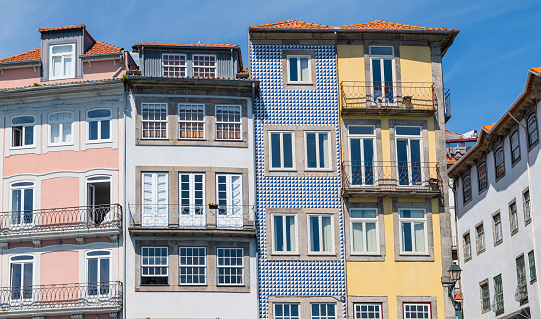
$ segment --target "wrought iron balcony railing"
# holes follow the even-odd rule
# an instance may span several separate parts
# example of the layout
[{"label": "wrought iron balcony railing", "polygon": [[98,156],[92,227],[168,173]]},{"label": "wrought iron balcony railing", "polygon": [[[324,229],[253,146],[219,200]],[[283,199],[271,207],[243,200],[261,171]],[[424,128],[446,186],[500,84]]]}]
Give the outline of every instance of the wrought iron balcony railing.
[{"label": "wrought iron balcony railing", "polygon": [[18,312],[43,311],[59,309],[85,308],[96,309],[107,309],[116,308],[120,309],[122,306],[122,283],[117,281],[108,282],[72,284],[29,286],[2,288],[0,291],[0,310],[3,312]]},{"label": "wrought iron balcony railing", "polygon": [[362,192],[401,191],[432,192],[439,192],[441,188],[441,181],[439,168],[437,163],[421,162],[393,162],[371,161],[347,161],[342,163],[342,174],[343,190],[347,192],[353,192],[358,191]]},{"label": "wrought iron balcony railing", "polygon": [[436,99],[433,82],[372,82],[350,81],[344,81],[340,83],[343,110],[352,110],[356,109],[361,110],[402,110],[435,111]]},{"label": "wrought iron balcony railing", "polygon": [[107,205],[72,207],[19,211],[13,211],[0,213],[0,237],[5,236],[29,233],[33,234],[47,232],[73,230],[105,229],[110,228],[121,228],[122,218],[122,207],[118,204],[109,204]]},{"label": "wrought iron balcony railing", "polygon": [[450,89],[444,89],[444,93],[445,111],[445,120],[448,121],[451,117],[451,102]]},{"label": "wrought iron balcony railing", "polygon": [[130,228],[138,228],[142,229],[149,228],[192,229],[218,229],[241,230],[255,230],[254,209],[254,205],[218,205],[216,209],[212,209],[207,206],[181,205],[138,205],[130,204]]}]

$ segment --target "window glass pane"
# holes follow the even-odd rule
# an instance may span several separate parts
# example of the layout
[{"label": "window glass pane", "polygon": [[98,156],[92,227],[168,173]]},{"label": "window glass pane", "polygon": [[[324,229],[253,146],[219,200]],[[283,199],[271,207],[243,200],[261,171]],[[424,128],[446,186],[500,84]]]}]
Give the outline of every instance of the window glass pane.
[{"label": "window glass pane", "polygon": [[54,124],[52,125],[51,126],[51,143],[61,143],[60,132],[60,125],[58,124]]},{"label": "window glass pane", "polygon": [[274,231],[275,247],[275,251],[284,251],[284,243],[283,241],[284,233],[283,216],[274,216],[274,227],[275,227]]},{"label": "window glass pane", "polygon": [[310,168],[315,168],[317,167],[317,163],[316,142],[316,134],[314,133],[308,133],[306,137],[307,145],[307,167]]},{"label": "window glass pane", "polygon": [[320,251],[320,237],[319,228],[320,230],[319,224],[319,220],[317,216],[314,216],[310,217],[310,243],[311,251],[317,252]]},{"label": "window glass pane", "polygon": [[367,248],[367,252],[376,252],[377,250],[377,241],[376,228],[376,224],[374,223],[366,223],[366,236]]},{"label": "window glass pane", "polygon": [[72,46],[70,45],[57,45],[52,47],[52,53],[55,54],[68,54],[72,52]]},{"label": "window glass pane", "polygon": [[290,75],[289,81],[299,81],[298,76],[298,71],[297,58],[289,58],[289,62],[290,72],[289,77]]},{"label": "window glass pane", "polygon": [[424,252],[425,250],[425,236],[424,223],[414,223],[415,243],[415,251],[418,252]]},{"label": "window glass pane", "polygon": [[93,122],[89,122],[89,140],[97,140],[98,138],[98,123],[100,122],[95,121]]},{"label": "window glass pane", "polygon": [[26,126],[25,128],[24,126],[25,134],[25,141],[24,145],[33,145],[33,139],[34,127],[32,126]]},{"label": "window glass pane", "polygon": [[370,47],[370,54],[373,55],[393,55],[393,48],[391,47]]},{"label": "window glass pane", "polygon": [[319,133],[319,154],[320,160],[319,167],[322,168],[329,168],[329,155],[328,138],[328,134],[324,133]]},{"label": "window glass pane", "polygon": [[350,135],[356,134],[360,134],[373,135],[374,133],[374,127],[372,126],[349,126],[348,129],[348,131]]},{"label": "window glass pane", "polygon": [[421,128],[419,127],[398,126],[397,126],[395,129],[396,135],[421,135]]},{"label": "window glass pane", "polygon": [[283,149],[284,155],[283,153],[284,159],[284,167],[287,168],[292,168],[293,166],[292,136],[292,134],[290,133],[283,133]]},{"label": "window glass pane", "polygon": [[72,58],[70,57],[64,57],[64,75],[67,76],[73,76],[73,72],[72,68],[73,68],[72,62]]},{"label": "window glass pane", "polygon": [[281,151],[280,142],[280,133],[271,133],[271,147],[272,151],[271,158],[271,164],[273,168],[280,168],[281,166],[281,158],[280,149]]},{"label": "window glass pane", "polygon": [[60,57],[55,57],[51,60],[53,60],[53,66],[52,64],[53,69],[53,73],[52,71],[53,77],[61,77],[62,75],[62,58]]},{"label": "window glass pane", "polygon": [[98,110],[93,110],[88,112],[88,118],[95,118],[110,117],[111,115],[111,110],[105,109],[100,109]]},{"label": "window glass pane", "polygon": [[403,223],[402,224],[402,231],[401,229],[402,235],[402,243],[403,251],[410,252],[412,251],[412,238],[411,227],[411,223],[405,222]]},{"label": "window glass pane", "polygon": [[87,274],[87,279],[89,284],[97,283],[98,281],[98,259],[96,258],[91,258],[93,259],[88,259],[87,267],[88,265]]},{"label": "window glass pane", "polygon": [[328,252],[332,251],[332,236],[331,221],[331,217],[326,216],[321,218],[322,228],[322,234],[323,238],[322,243],[323,244],[322,251],[324,251]]},{"label": "window glass pane", "polygon": [[286,223],[285,227],[286,235],[286,241],[287,245],[286,247],[287,251],[295,251],[296,249],[296,242],[295,221],[295,217],[293,216],[286,216]]},{"label": "window glass pane", "polygon": [[34,123],[34,118],[30,116],[25,116],[21,117],[13,118],[12,121],[13,124],[30,124]]},{"label": "window glass pane", "polygon": [[300,78],[301,81],[309,81],[309,72],[308,63],[309,59],[307,58],[300,58],[301,80]]},{"label": "window glass pane", "polygon": [[362,223],[352,223],[352,227],[353,247],[353,251],[356,252],[363,252],[364,250],[363,225]]},{"label": "window glass pane", "polygon": [[108,120],[102,120],[101,123],[101,139],[105,140],[110,138],[110,121]]},{"label": "window glass pane", "polygon": [[71,123],[65,123],[61,126],[63,127],[63,142],[67,143],[72,142],[72,127]]}]

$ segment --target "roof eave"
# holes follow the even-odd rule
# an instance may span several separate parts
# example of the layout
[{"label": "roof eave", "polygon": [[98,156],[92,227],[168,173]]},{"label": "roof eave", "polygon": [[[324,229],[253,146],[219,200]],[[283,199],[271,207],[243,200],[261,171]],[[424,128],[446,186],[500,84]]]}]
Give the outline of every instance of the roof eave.
[{"label": "roof eave", "polygon": [[97,54],[87,55],[83,55],[79,57],[83,60],[107,60],[117,58],[118,56],[122,56],[122,51],[121,52],[111,53]]},{"label": "roof eave", "polygon": [[201,49],[206,50],[229,50],[231,49],[240,51],[240,47],[239,45],[229,46],[193,46],[175,45],[171,45],[149,44],[141,44],[137,44],[132,46],[132,50],[133,49],[137,51],[141,48],[143,47],[148,48],[155,48],[178,49],[188,49],[192,50],[197,49],[197,50]]},{"label": "roof eave", "polygon": [[41,62],[38,58],[34,60],[17,61],[0,63],[0,69],[17,68],[35,66],[41,66]]}]

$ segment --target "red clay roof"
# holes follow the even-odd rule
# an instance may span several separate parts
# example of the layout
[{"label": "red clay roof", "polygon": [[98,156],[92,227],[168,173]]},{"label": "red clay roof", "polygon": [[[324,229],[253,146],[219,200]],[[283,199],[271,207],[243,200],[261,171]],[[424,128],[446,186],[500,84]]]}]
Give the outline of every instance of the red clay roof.
[{"label": "red clay roof", "polygon": [[240,72],[237,73],[239,74],[249,74],[249,70],[247,68],[243,68]]},{"label": "red clay roof", "polygon": [[381,20],[376,20],[376,21],[364,23],[357,24],[345,25],[340,26],[340,29],[359,29],[372,30],[376,29],[383,30],[411,30],[434,31],[457,31],[454,29],[436,28],[432,28],[416,26],[404,24],[390,22]]},{"label": "red clay roof", "polygon": [[116,53],[121,52],[122,48],[109,44],[99,41],[98,41],[83,55],[92,55],[101,54]]},{"label": "red clay roof", "polygon": [[490,125],[482,126],[482,128],[488,132],[489,131],[490,131],[495,124],[494,122]]},{"label": "red clay roof", "polygon": [[541,67],[537,67],[535,68],[531,68],[531,71],[537,74],[541,73]]},{"label": "red clay roof", "polygon": [[63,26],[55,27],[50,27],[40,28],[39,27],[38,32],[51,31],[66,30],[73,29],[77,29],[86,27],[85,24],[80,24],[78,25]]},{"label": "red clay roof", "polygon": [[291,19],[285,21],[258,25],[248,27],[251,29],[257,28],[268,29],[332,29],[333,27],[326,25],[309,23],[301,21],[295,19]]},{"label": "red clay roof", "polygon": [[200,43],[194,44],[176,44],[170,43],[150,42],[139,42],[138,45],[148,45],[167,46],[171,46],[192,47],[216,47],[221,48],[226,47],[230,48],[231,47],[239,47],[239,45],[233,44],[204,44]]},{"label": "red clay roof", "polygon": [[27,61],[36,60],[40,60],[41,49],[37,49],[31,50],[26,52],[17,54],[12,56],[1,59],[0,58],[0,63],[13,62]]}]

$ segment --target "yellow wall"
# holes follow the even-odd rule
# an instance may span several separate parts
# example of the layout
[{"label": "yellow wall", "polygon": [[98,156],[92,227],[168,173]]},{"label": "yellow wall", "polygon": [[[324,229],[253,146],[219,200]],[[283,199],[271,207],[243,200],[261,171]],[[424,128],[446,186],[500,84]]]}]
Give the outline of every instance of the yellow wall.
[{"label": "yellow wall", "polygon": [[400,60],[401,78],[401,82],[433,82],[432,76],[430,47],[420,46],[400,46]]},{"label": "yellow wall", "polygon": [[365,81],[364,58],[364,45],[338,45],[337,49],[338,63],[338,68],[339,72],[338,77],[339,82],[344,81]]}]

